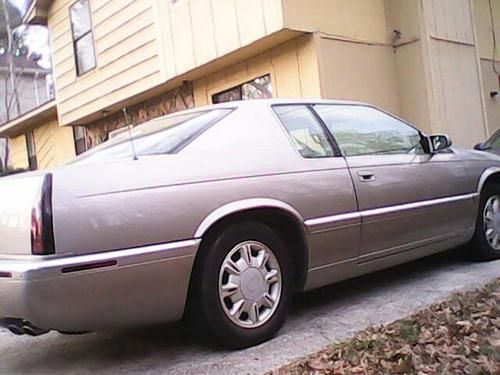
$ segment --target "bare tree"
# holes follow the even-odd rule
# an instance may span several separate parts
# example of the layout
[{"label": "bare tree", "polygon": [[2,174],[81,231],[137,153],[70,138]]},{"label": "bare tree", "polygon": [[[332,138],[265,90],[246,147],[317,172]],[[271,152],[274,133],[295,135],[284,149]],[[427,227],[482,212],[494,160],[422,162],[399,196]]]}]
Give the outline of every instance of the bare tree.
[{"label": "bare tree", "polygon": [[[9,13],[9,7],[13,6],[6,0],[2,0],[3,10],[4,8],[5,27],[5,31],[7,46],[6,51],[8,58],[8,63],[10,82],[12,92],[16,107],[16,112],[17,116],[21,116],[21,104],[19,98],[19,94],[17,90],[15,79],[15,69],[13,55],[15,53],[14,48],[14,38],[11,21],[11,17]],[[8,106],[7,109],[7,119],[10,119],[9,113]]]},{"label": "bare tree", "polygon": [[[8,0],[0,0],[0,46],[2,54],[5,54],[7,59],[7,71],[4,77],[4,96],[3,100],[5,107],[5,120],[10,121],[12,112],[15,111],[15,116],[22,115],[19,89],[19,82],[22,72],[17,71],[15,65],[14,58],[27,49],[23,46],[24,42],[23,40],[25,36],[23,26],[19,27],[22,23],[22,16],[21,11]],[[8,139],[4,139],[0,144],[0,174],[6,173],[7,169],[9,157],[9,150]]]},{"label": "bare tree", "polygon": [[[13,96],[4,98],[7,120],[11,118],[12,109],[15,109],[16,116],[21,115],[21,104],[18,86],[16,80],[16,69],[14,57],[19,55],[26,51],[26,47],[24,47],[25,28],[21,26],[22,22],[22,16],[20,11],[12,4],[10,0],[0,0],[0,45],[7,58],[7,74],[5,77],[5,96]],[[10,90],[10,95],[8,94]]]}]

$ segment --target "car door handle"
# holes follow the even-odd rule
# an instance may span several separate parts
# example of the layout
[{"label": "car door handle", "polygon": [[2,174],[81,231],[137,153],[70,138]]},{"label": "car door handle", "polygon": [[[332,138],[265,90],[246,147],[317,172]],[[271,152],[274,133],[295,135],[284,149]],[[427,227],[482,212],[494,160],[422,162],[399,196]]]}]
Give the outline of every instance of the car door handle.
[{"label": "car door handle", "polygon": [[361,182],[370,182],[375,181],[376,177],[375,178],[375,173],[371,171],[359,171],[358,174],[358,176]]}]

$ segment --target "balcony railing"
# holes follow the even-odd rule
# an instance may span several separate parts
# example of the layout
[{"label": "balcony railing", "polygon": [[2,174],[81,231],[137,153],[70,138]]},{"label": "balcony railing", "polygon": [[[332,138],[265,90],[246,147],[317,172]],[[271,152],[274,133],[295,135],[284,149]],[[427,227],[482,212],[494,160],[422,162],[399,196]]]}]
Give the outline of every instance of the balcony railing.
[{"label": "balcony railing", "polygon": [[24,58],[14,58],[14,66],[13,70],[1,55],[0,58],[0,124],[4,124],[16,119],[55,99],[55,94],[52,71],[41,67],[34,61],[30,61]]}]

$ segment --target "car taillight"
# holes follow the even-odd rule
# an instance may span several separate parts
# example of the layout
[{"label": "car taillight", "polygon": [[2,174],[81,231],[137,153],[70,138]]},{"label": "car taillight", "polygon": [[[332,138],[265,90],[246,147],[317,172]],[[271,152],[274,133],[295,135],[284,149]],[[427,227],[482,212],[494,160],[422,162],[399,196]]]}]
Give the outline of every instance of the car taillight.
[{"label": "car taillight", "polygon": [[44,176],[40,194],[32,210],[31,221],[31,232],[32,254],[37,255],[49,255],[55,253],[52,212],[52,174],[48,174]]}]

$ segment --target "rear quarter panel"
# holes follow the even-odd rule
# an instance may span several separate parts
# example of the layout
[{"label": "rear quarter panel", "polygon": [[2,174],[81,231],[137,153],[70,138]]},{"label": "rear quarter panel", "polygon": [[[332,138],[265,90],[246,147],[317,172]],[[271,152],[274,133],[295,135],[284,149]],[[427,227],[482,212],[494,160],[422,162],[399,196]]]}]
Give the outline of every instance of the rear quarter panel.
[{"label": "rear quarter panel", "polygon": [[[85,254],[193,238],[204,219],[222,206],[243,200],[264,199],[283,202],[298,212],[302,220],[356,211],[357,207],[351,179],[343,158],[304,159],[294,150],[281,126],[269,110],[258,111],[242,108],[213,127],[179,154],[144,157],[137,161],[125,160],[94,165],[74,165],[63,169],[54,175],[54,194],[56,245],[58,253],[72,253]],[[348,241],[340,241],[333,255],[324,247],[332,237],[325,232],[312,238],[311,258],[312,266],[327,262],[354,256],[357,248]],[[346,229],[340,236],[357,238],[359,227]]]}]

